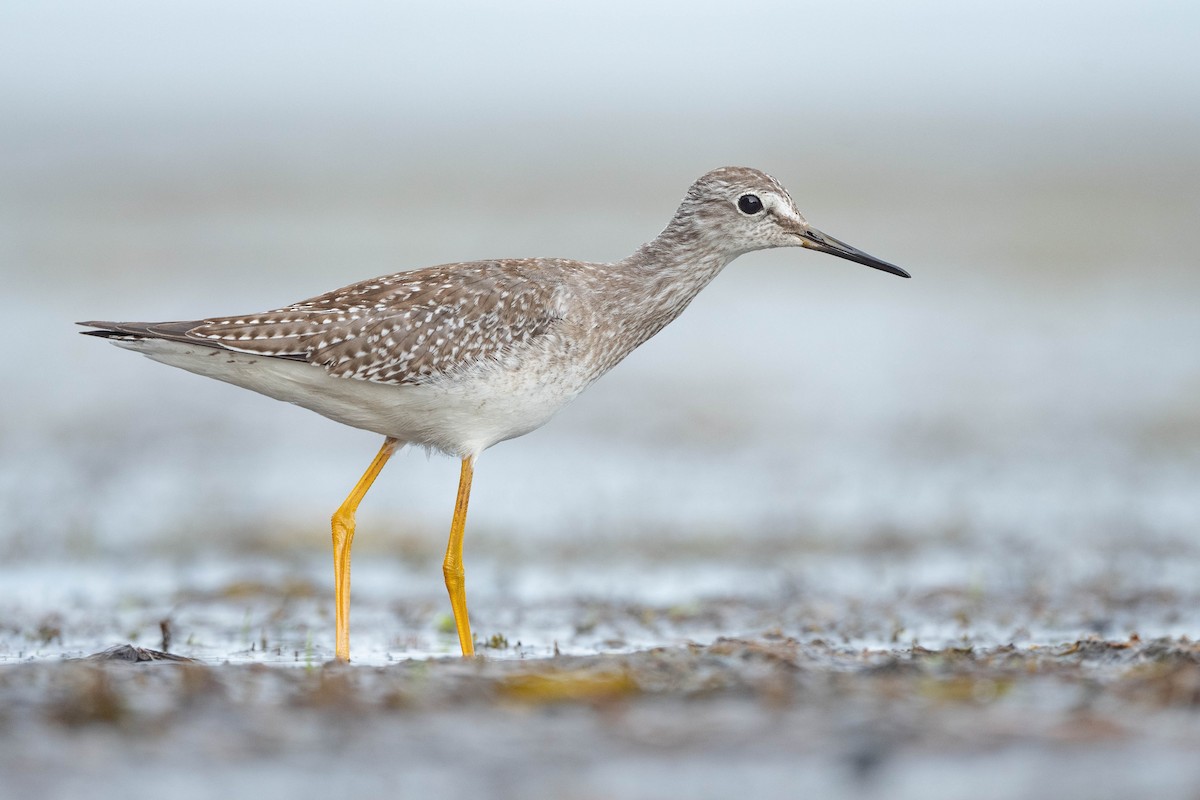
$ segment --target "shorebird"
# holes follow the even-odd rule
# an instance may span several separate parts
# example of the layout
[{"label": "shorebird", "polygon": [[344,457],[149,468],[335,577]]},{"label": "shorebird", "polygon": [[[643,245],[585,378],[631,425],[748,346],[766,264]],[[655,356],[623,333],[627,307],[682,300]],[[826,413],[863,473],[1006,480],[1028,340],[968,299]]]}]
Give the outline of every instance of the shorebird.
[{"label": "shorebird", "polygon": [[710,171],[692,184],[666,229],[627,258],[610,264],[551,258],[504,259],[445,264],[370,279],[274,310],[237,316],[154,323],[93,321],[80,323],[96,330],[83,331],[161,362],[307,408],[336,421],[385,436],[379,452],[332,519],[335,590],[336,658],[349,660],[350,555],[357,507],[394,451],[404,445],[420,445],[461,459],[460,478],[443,570],[463,657],[475,654],[467,611],[462,550],[468,502],[476,460],[490,446],[533,431],[673,319],[737,256],[761,249],[797,246],[829,254],[906,278],[909,273],[811,227],[778,180],[754,168],[726,167]]}]

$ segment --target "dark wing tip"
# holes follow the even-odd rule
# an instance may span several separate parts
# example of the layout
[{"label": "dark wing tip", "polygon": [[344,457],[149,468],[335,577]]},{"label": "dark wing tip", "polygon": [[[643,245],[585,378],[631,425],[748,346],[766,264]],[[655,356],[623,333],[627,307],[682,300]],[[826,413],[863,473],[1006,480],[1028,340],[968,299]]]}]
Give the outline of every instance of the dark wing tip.
[{"label": "dark wing tip", "polygon": [[184,341],[207,346],[217,346],[213,343],[188,337],[188,332],[200,325],[201,321],[157,322],[149,323],[139,322],[85,321],[75,324],[96,329],[80,331],[83,335],[89,335],[107,339],[158,339]]},{"label": "dark wing tip", "polygon": [[117,338],[133,339],[140,338],[145,338],[110,330],[87,330],[78,332],[84,335],[93,336],[104,339]]},{"label": "dark wing tip", "polygon": [[146,335],[125,329],[125,324],[108,321],[79,321],[77,325],[96,329],[80,331],[82,335],[94,336],[107,339],[120,337],[137,338]]},{"label": "dark wing tip", "polygon": [[158,338],[177,338],[186,336],[188,332],[202,324],[203,320],[192,320],[190,321],[143,322],[86,321],[76,323],[77,325],[101,329],[105,331]]},{"label": "dark wing tip", "polygon": [[[190,335],[192,331],[207,321],[201,320],[144,323],[138,322],[84,321],[75,324],[96,329],[80,331],[81,334],[106,339],[129,341],[146,340],[163,340],[219,350],[239,351],[240,349],[218,339]],[[309,361],[307,352],[301,353],[274,353],[265,352],[255,354],[261,357],[300,361]]]}]

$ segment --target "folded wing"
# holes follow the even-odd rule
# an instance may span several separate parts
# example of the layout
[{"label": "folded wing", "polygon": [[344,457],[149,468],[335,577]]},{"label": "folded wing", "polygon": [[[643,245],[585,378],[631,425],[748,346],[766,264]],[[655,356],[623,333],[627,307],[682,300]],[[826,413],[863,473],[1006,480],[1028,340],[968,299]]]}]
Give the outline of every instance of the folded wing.
[{"label": "folded wing", "polygon": [[560,284],[548,285],[534,261],[516,260],[463,263],[399,273],[354,284],[283,308],[257,314],[194,321],[151,323],[81,322],[101,330],[86,333],[111,338],[159,338],[269,357],[304,361],[321,366],[334,376],[390,384],[416,384],[484,362],[515,354],[549,332],[565,315],[566,291]]}]

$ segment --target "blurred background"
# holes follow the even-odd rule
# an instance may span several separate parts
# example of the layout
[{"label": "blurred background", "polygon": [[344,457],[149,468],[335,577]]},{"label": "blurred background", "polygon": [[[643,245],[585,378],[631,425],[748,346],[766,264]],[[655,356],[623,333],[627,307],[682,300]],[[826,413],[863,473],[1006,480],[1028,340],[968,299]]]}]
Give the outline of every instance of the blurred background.
[{"label": "blurred background", "polygon": [[[738,260],[673,324],[539,432],[490,450],[477,471],[466,552],[472,592],[533,598],[585,592],[655,601],[791,587],[802,595],[952,585],[1030,587],[1065,580],[1197,586],[1200,472],[1200,101],[1200,6],[1182,2],[802,2],[330,4],[202,2],[6,3],[0,11],[0,259],[8,344],[0,403],[0,548],[11,607],[97,602],[129,585],[168,585],[192,563],[233,561],[252,571],[283,562],[326,589],[328,518],[378,449],[377,437],[76,335],[76,319],[187,319],[275,308],[372,275],[462,259],[535,255],[617,260],[662,229],[690,181],[719,164],[755,165],[779,178],[814,225],[914,274],[910,282],[807,251],[763,251]],[[356,571],[368,593],[443,596],[438,561],[454,498],[457,463],[416,451],[392,460],[359,513]],[[1154,624],[1163,632],[1195,631],[1194,620],[1167,615]]]}]

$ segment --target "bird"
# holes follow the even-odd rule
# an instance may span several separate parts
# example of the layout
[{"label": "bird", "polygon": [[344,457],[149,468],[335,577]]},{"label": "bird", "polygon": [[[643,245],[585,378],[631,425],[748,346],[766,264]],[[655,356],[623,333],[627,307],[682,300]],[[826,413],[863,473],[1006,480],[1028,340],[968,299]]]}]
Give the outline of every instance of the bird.
[{"label": "bird", "polygon": [[349,661],[350,557],[358,506],[395,450],[409,444],[460,459],[460,475],[443,569],[462,656],[475,655],[466,602],[463,545],[469,498],[477,460],[489,447],[540,428],[587,387],[679,316],[700,291],[739,255],[771,248],[800,247],[831,255],[908,279],[909,273],[812,227],[781,183],[763,171],[745,167],[723,167],[708,172],[692,183],[665,229],[626,258],[609,264],[557,258],[515,258],[452,263],[408,270],[358,282],[312,298],[265,312],[170,322],[80,322],[90,334],[163,363],[304,407],[335,421],[385,437],[377,455],[331,519],[335,586],[335,658]]}]

